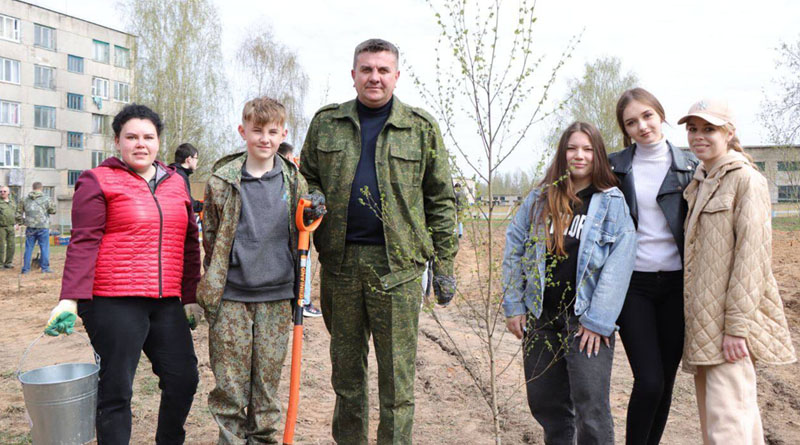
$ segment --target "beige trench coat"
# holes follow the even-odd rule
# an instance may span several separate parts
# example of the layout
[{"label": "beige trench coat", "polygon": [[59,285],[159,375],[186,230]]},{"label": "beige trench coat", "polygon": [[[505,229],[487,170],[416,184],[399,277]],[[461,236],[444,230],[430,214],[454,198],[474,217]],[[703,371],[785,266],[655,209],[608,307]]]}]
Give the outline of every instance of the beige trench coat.
[{"label": "beige trench coat", "polygon": [[683,361],[685,365],[713,365],[725,362],[722,350],[723,334],[744,337],[752,358],[770,364],[787,364],[796,360],[782,303],[771,267],[771,208],[767,180],[742,155],[730,150],[707,174],[702,163],[684,192],[689,208],[686,224],[684,309],[686,329]]}]

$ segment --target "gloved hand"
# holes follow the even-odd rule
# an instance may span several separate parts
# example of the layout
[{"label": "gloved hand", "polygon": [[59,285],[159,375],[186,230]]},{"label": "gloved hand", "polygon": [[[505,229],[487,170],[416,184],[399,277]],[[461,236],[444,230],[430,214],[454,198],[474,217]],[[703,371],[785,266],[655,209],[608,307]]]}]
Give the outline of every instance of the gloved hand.
[{"label": "gloved hand", "polygon": [[433,278],[433,289],[437,299],[437,303],[442,306],[447,306],[454,297],[456,290],[456,280],[455,276],[447,275],[435,275]]},{"label": "gloved hand", "polygon": [[307,225],[309,224],[327,213],[325,205],[326,203],[325,197],[319,193],[303,194],[301,198],[311,202],[311,206],[304,209],[304,219]]},{"label": "gloved hand", "polygon": [[51,312],[50,317],[44,330],[45,334],[52,336],[57,336],[60,334],[64,333],[68,335],[72,333],[74,329],[74,325],[77,318],[77,300],[65,299],[60,301],[56,307]]},{"label": "gloved hand", "polygon": [[199,304],[195,303],[184,304],[184,311],[191,330],[195,330],[199,322],[203,317],[204,311]]}]

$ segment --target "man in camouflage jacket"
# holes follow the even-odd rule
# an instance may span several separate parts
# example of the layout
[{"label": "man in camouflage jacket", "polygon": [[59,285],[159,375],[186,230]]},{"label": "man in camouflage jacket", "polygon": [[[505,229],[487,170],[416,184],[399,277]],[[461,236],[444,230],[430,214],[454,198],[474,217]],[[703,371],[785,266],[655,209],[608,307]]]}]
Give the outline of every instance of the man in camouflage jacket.
[{"label": "man in camouflage jacket", "polygon": [[458,245],[454,233],[456,210],[448,156],[435,120],[423,110],[405,105],[392,95],[399,73],[397,48],[389,42],[373,38],[356,47],[353,74],[358,100],[321,107],[311,122],[301,155],[301,172],[307,180],[315,204],[325,203],[328,212],[313,239],[322,266],[321,303],[324,319],[331,336],[332,383],[337,396],[332,428],[333,436],[338,443],[366,444],[368,440],[367,360],[369,335],[374,337],[379,377],[380,423],[378,429],[378,444],[410,444],[412,440],[415,364],[422,274],[426,260],[434,259],[434,289],[440,304],[447,305],[455,293],[454,260]]},{"label": "man in camouflage jacket", "polygon": [[15,215],[17,205],[10,195],[10,191],[8,186],[0,186],[0,262],[3,268],[9,269],[13,267],[12,263],[15,250],[15,244],[14,240],[15,234]]},{"label": "man in camouflage jacket", "polygon": [[33,182],[32,190],[19,206],[17,210],[16,222],[26,227],[26,237],[22,274],[29,273],[31,266],[31,258],[35,244],[39,245],[41,254],[40,259],[40,265],[43,273],[52,273],[49,267],[49,237],[50,215],[56,214],[56,207],[50,198],[43,194],[43,187],[41,182]]}]

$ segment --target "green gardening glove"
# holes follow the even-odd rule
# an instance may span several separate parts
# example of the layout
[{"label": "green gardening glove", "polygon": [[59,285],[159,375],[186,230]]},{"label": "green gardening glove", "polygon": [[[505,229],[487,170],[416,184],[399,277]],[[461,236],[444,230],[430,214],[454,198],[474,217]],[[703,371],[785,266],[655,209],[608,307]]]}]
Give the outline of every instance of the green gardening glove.
[{"label": "green gardening glove", "polygon": [[52,336],[57,336],[61,334],[73,334],[75,322],[77,318],[77,301],[65,299],[60,301],[59,303],[51,312],[49,320],[44,330],[45,334]]}]

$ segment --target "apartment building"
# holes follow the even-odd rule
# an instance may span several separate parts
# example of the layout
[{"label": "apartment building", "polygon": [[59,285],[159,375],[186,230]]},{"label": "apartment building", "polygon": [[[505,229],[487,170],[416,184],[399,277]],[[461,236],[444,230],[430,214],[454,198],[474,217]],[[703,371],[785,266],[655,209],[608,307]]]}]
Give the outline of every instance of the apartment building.
[{"label": "apartment building", "polygon": [[753,158],[755,163],[768,180],[772,204],[778,204],[782,208],[796,208],[800,200],[800,145],[793,145],[781,147],[763,145],[759,146],[745,146],[744,148]]},{"label": "apartment building", "polygon": [[104,26],[24,2],[13,0],[0,0],[0,184],[10,185],[13,195],[20,197],[28,193],[33,182],[42,182],[46,193],[58,203],[58,213],[52,220],[53,226],[69,228],[72,198],[75,182],[82,171],[96,166],[113,152],[111,122],[114,115],[129,101],[134,77],[132,54],[133,35]]}]

